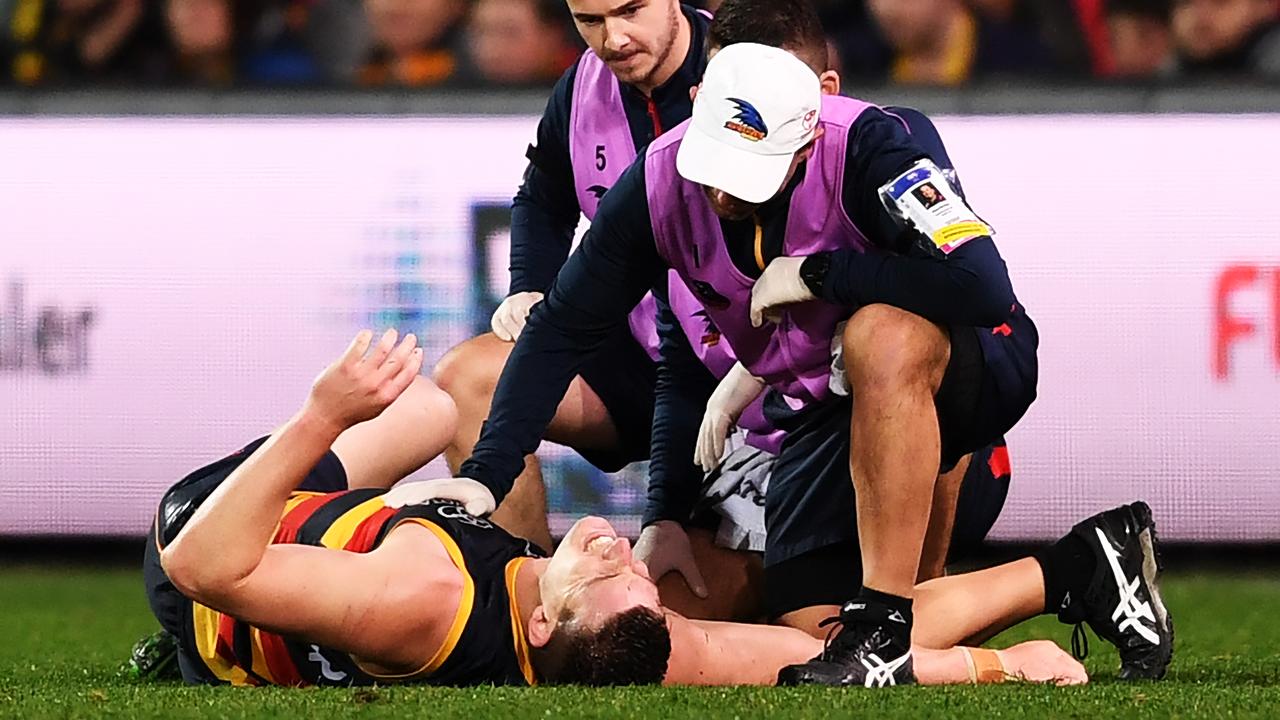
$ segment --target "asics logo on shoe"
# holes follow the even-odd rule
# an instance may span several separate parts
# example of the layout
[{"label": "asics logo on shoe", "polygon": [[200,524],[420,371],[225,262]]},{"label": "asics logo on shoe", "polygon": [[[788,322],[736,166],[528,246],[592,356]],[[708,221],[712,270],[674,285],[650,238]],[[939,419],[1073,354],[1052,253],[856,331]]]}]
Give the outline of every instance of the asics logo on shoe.
[{"label": "asics logo on shoe", "polygon": [[1124,618],[1118,625],[1118,630],[1122,633],[1131,628],[1151,644],[1159,645],[1159,636],[1155,631],[1143,624],[1140,620],[1148,620],[1153,626],[1157,622],[1149,602],[1139,600],[1136,595],[1142,578],[1138,576],[1130,580],[1126,579],[1119,562],[1121,554],[1107,539],[1101,528],[1094,528],[1109,563],[1119,590],[1118,603],[1110,618],[1113,622],[1122,617]]},{"label": "asics logo on shoe", "polygon": [[861,662],[868,671],[864,681],[864,686],[868,688],[877,687],[896,686],[895,672],[900,668],[910,659],[910,651],[897,658],[886,663],[876,654],[870,652],[866,657],[861,658]]},{"label": "asics logo on shoe", "polygon": [[849,612],[865,610],[867,604],[863,603],[851,603],[846,604],[841,610],[845,612]]}]

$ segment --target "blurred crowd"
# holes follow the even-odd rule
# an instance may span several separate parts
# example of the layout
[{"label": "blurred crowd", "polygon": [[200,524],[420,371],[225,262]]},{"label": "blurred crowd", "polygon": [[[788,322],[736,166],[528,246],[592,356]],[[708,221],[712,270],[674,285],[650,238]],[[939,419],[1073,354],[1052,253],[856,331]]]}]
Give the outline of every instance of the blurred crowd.
[{"label": "blurred crowd", "polygon": [[[500,87],[550,85],[582,50],[563,0],[0,0],[0,86],[246,87],[265,86],[354,87]],[[991,80],[1170,80],[1212,78],[1280,80],[1280,0],[818,0],[829,33],[832,63],[852,82],[950,86]],[[719,0],[704,0],[713,11]]]}]

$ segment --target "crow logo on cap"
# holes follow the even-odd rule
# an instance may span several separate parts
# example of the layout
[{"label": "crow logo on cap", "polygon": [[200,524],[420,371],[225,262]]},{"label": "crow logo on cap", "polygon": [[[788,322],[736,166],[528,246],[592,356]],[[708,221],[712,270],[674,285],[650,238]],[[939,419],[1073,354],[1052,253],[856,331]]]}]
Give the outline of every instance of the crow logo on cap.
[{"label": "crow logo on cap", "polygon": [[752,104],[744,100],[736,98],[725,98],[736,105],[738,112],[723,127],[736,132],[746,139],[757,143],[768,135],[768,129],[759,112]]}]

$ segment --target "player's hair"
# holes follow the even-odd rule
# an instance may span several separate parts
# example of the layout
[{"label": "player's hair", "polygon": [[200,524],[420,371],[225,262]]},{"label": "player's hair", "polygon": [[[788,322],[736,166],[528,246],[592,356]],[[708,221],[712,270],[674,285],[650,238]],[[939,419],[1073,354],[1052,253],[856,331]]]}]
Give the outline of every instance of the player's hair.
[{"label": "player's hair", "polygon": [[643,685],[660,683],[666,674],[671,650],[670,634],[664,616],[651,608],[637,606],[612,617],[596,630],[588,629],[572,620],[560,623],[544,647],[532,649],[539,676],[546,684],[572,684],[590,686]]},{"label": "player's hair", "polygon": [[826,37],[818,13],[811,0],[725,0],[716,12],[710,28],[709,47],[720,49],[736,43],[755,43],[785,49],[795,54],[819,74],[829,69]]}]

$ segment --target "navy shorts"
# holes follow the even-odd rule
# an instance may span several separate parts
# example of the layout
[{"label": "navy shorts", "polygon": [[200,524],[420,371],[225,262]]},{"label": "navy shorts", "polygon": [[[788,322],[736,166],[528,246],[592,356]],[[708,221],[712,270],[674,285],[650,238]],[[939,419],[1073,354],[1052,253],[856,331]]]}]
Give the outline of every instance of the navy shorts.
[{"label": "navy shorts", "polygon": [[[773,616],[803,607],[840,603],[856,594],[861,585],[861,565],[857,539],[856,507],[849,469],[849,426],[852,410],[850,398],[839,398],[805,409],[793,418],[778,419],[781,426],[789,431],[772,474],[766,502],[767,543],[765,555],[767,607]],[[994,478],[990,469],[989,445],[1003,446],[1003,435],[1017,423],[1034,399],[1037,373],[1035,355],[1039,335],[1028,317],[1018,307],[1008,326],[992,329],[961,327],[951,329],[951,357],[935,401],[941,434],[940,470],[947,471],[966,454],[977,453],[966,476],[959,504],[953,542],[958,548],[979,543],[1000,513],[1008,487],[1008,477]]]},{"label": "navy shorts", "polygon": [[[830,486],[829,510],[813,523],[815,530],[820,522],[840,523],[848,532],[827,536],[833,539],[824,544],[790,556],[765,567],[765,607],[770,619],[799,609],[821,605],[840,605],[857,594],[861,587],[861,555],[857,537],[856,511],[851,483],[847,481],[843,493]],[[975,452],[961,485],[949,551],[949,561],[965,559],[980,547],[1002,511],[1011,480],[1007,448],[1002,438],[997,443]],[[771,526],[766,542],[774,539]],[[766,548],[766,564],[769,556]]]},{"label": "navy shorts", "polygon": [[[179,664],[184,680],[190,683],[210,683],[216,681],[198,658],[192,624],[192,603],[176,589],[163,570],[160,560],[160,546],[172,541],[202,502],[254,451],[266,441],[265,437],[254,441],[238,452],[192,472],[173,486],[163,497],[144,551],[143,569],[145,592],[154,615],[163,629],[177,637],[179,642]],[[312,492],[339,492],[347,489],[347,475],[337,456],[329,450],[308,475],[297,489]]]},{"label": "navy shorts", "polygon": [[577,450],[580,455],[602,471],[614,473],[630,463],[649,459],[650,441],[654,410],[657,373],[656,364],[624,324],[615,335],[581,370],[580,375],[589,387],[600,397],[617,431],[620,442],[617,448],[602,450]]},{"label": "navy shorts", "polygon": [[1009,432],[1022,417],[1035,399],[1038,379],[1038,330],[1021,307],[1016,305],[1008,323],[997,328],[956,327],[950,330],[951,357],[935,400],[941,436],[941,466],[944,471],[954,466],[961,457],[985,447]]}]

